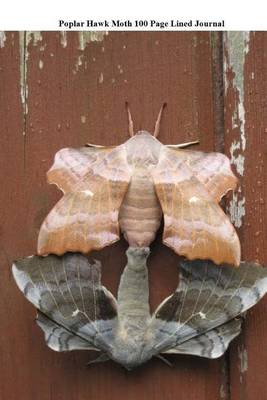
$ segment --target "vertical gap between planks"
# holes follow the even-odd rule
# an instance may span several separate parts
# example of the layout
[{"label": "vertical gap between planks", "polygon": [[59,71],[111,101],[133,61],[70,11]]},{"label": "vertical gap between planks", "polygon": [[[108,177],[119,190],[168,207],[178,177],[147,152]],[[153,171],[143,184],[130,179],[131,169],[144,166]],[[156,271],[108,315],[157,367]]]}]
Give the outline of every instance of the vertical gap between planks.
[{"label": "vertical gap between planks", "polygon": [[[214,150],[218,152],[224,153],[225,148],[224,143],[224,90],[223,57],[223,32],[215,31],[210,33],[210,39],[212,58],[212,63],[211,67],[212,75],[212,85],[213,107],[214,133]],[[222,358],[221,373],[220,400],[231,400],[230,369],[230,359],[228,351]],[[221,206],[225,209],[225,203],[223,199],[221,202]]]},{"label": "vertical gap between planks", "polygon": [[212,73],[213,101],[213,105],[214,133],[214,143],[215,151],[224,153],[224,93],[223,70],[223,32],[210,32],[211,37],[210,37],[212,53]]},{"label": "vertical gap between planks", "polygon": [[26,38],[26,31],[24,31],[23,34],[23,50],[22,54],[23,54],[22,60],[23,64],[23,78],[22,76],[23,82],[23,88],[19,88],[24,91],[23,92],[23,98],[24,102],[23,107],[23,154],[23,170],[25,174],[26,166],[26,138],[27,120],[26,122],[27,114],[27,95],[28,97],[27,89],[26,84],[27,86],[27,76],[26,78],[27,69],[26,71],[27,65],[26,66],[27,61],[26,52],[27,50],[26,45],[27,47]]}]

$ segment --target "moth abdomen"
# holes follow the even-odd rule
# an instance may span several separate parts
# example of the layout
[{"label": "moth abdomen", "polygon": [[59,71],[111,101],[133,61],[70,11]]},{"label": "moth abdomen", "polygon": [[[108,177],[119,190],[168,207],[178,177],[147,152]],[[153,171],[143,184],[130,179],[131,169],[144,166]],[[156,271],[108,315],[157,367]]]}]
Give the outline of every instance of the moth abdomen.
[{"label": "moth abdomen", "polygon": [[162,214],[161,208],[155,192],[154,185],[146,169],[142,170],[143,171],[137,170],[133,176],[122,204],[119,215],[119,225],[124,235],[130,246],[135,247],[144,247],[149,246],[154,239],[157,231],[160,225]]}]

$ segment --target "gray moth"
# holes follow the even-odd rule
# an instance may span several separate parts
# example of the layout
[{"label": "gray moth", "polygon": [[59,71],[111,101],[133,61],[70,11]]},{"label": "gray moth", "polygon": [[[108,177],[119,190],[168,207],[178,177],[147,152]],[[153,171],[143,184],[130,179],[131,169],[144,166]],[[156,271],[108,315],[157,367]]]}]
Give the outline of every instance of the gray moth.
[{"label": "gray moth", "polygon": [[45,257],[34,256],[16,261],[13,265],[13,274],[18,286],[28,300],[38,309],[37,322],[44,333],[47,346],[56,351],[87,350],[98,350],[100,354],[99,360],[112,359],[129,370],[142,364],[154,357],[162,358],[165,353],[189,354],[209,358],[219,358],[226,350],[231,340],[239,334],[241,329],[241,314],[258,302],[267,291],[267,270],[255,263],[241,262],[239,268],[223,265],[218,267],[209,260],[181,261],[179,265],[179,283],[175,292],[161,303],[151,316],[149,298],[148,273],[146,263],[150,248],[129,248],[126,253],[128,261],[120,280],[117,299],[101,284],[101,266],[99,261],[90,262],[80,253],[67,253],[61,257],[53,255]]}]

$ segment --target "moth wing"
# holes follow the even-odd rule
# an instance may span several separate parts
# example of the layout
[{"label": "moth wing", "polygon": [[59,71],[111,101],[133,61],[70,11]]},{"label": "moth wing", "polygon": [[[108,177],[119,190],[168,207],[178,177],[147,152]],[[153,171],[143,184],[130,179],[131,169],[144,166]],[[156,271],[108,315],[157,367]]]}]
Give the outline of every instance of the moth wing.
[{"label": "moth wing", "polygon": [[229,219],[201,182],[197,178],[192,170],[184,161],[183,157],[179,158],[179,154],[167,148],[163,148],[160,153],[159,160],[157,167],[151,171],[155,186],[156,192],[164,214],[164,223],[163,242],[177,253],[185,256],[189,259],[211,259],[217,264],[226,263],[238,266],[240,262],[240,245],[239,240],[234,228]]},{"label": "moth wing", "polygon": [[[241,262],[239,269],[225,265],[219,268],[210,261],[195,260],[182,262],[181,264],[178,288],[172,295],[163,301],[155,312],[148,330],[150,335],[154,335],[154,352],[164,352],[178,348],[182,344],[188,342],[194,338],[194,343],[202,339],[204,334],[218,328],[223,329],[222,326],[256,304],[265,294],[267,290],[267,269],[255,263]],[[218,340],[212,342],[213,349],[211,354],[221,354],[222,348],[218,346]],[[234,336],[238,328],[236,324],[227,334],[228,343]],[[212,339],[212,334],[209,334],[209,339]]]},{"label": "moth wing", "polygon": [[214,199],[219,202],[224,195],[229,191],[235,189],[237,184],[237,178],[232,172],[229,158],[225,155],[217,152],[213,152],[207,153],[199,151],[183,150],[178,149],[174,150],[173,147],[171,150],[176,152],[177,156],[183,158],[185,163],[190,167],[196,177],[205,187],[212,197]]},{"label": "moth wing", "polygon": [[43,255],[51,253],[61,255],[68,251],[86,253],[94,249],[100,249],[120,239],[119,232],[118,213],[123,199],[128,187],[129,182],[131,178],[131,171],[127,162],[127,154],[124,144],[115,148],[100,159],[91,165],[90,170],[71,189],[71,191],[65,194],[47,216],[42,225],[39,233],[38,242],[38,254]]},{"label": "moth wing", "polygon": [[98,351],[100,349],[95,348],[89,344],[86,340],[80,337],[76,334],[72,332],[46,317],[43,313],[38,312],[36,322],[41,329],[44,333],[46,343],[48,347],[55,351],[61,352],[61,351],[84,350],[93,350]]},{"label": "moth wing", "polygon": [[117,303],[113,296],[100,282],[100,263],[90,264],[86,258],[79,254],[67,254],[62,257],[51,255],[44,257],[34,256],[19,260],[13,264],[12,270],[16,283],[27,299],[42,313],[38,318],[38,323],[45,332],[46,341],[49,346],[58,351],[80,349],[84,346],[88,349],[97,349],[108,352],[112,345],[114,338],[114,330],[117,324]]},{"label": "moth wing", "polygon": [[206,332],[183,343],[179,345],[174,348],[168,350],[164,353],[184,354],[188,354],[212,359],[217,358],[223,355],[228,348],[230,343],[234,338],[240,334],[241,330],[241,318],[237,319],[234,319],[216,328]]},{"label": "moth wing", "polygon": [[71,191],[75,186],[85,175],[91,171],[92,165],[100,161],[113,150],[113,147],[102,147],[90,145],[78,149],[72,148],[64,148],[57,152],[55,156],[53,165],[47,173],[47,177],[48,183],[55,184],[65,193]]}]

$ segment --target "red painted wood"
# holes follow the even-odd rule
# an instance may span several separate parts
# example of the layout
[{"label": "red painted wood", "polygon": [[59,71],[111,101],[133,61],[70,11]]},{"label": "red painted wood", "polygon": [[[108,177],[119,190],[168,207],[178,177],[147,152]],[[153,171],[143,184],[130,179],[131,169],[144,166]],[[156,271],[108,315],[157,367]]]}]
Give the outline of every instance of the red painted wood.
[{"label": "red painted wood", "polygon": [[[246,139],[246,150],[239,152],[245,157],[244,166],[244,176],[239,175],[241,192],[237,194],[239,200],[245,199],[245,214],[242,225],[238,231],[241,239],[242,251],[242,260],[255,260],[267,266],[266,229],[267,219],[266,193],[267,183],[266,162],[267,106],[266,102],[267,82],[267,32],[250,33],[244,63],[241,73],[244,86],[244,113],[245,118],[244,131]],[[267,309],[267,302],[265,298],[254,308],[248,312],[241,337],[237,340],[236,345],[231,347],[230,359],[231,363],[230,379],[231,385],[231,399],[238,400],[267,399],[266,385],[267,367],[267,352],[266,343],[267,321],[266,317]],[[239,102],[243,102],[234,84],[235,72],[228,64],[227,73],[227,81],[229,86],[225,97],[225,128],[226,134],[225,147],[228,153],[234,140],[239,140],[240,134],[240,121],[236,112]],[[226,56],[229,62],[229,46],[226,45]],[[239,151],[234,154],[238,155]]]},{"label": "red painted wood", "polygon": [[[44,217],[61,195],[55,187],[46,185],[45,173],[52,163],[55,152],[62,147],[83,145],[86,141],[107,145],[120,143],[128,139],[125,100],[130,103],[136,130],[142,128],[152,131],[157,114],[163,102],[169,103],[163,117],[160,139],[164,143],[179,143],[200,138],[199,149],[214,150],[214,129],[211,49],[209,32],[165,32],[137,33],[123,32],[109,33],[102,41],[90,42],[83,51],[79,49],[78,33],[68,33],[66,48],[61,43],[60,33],[48,32],[42,34],[42,40],[34,42],[33,37],[28,45],[26,82],[28,86],[28,113],[24,115],[20,97],[20,79],[18,33],[8,33],[4,48],[0,49],[1,64],[0,79],[1,90],[0,94],[1,148],[4,149],[2,171],[4,182],[1,206],[2,239],[1,244],[2,276],[0,281],[2,301],[0,309],[3,328],[0,341],[3,358],[1,369],[0,398],[12,400],[67,400],[95,398],[108,400],[119,399],[163,399],[198,400],[222,398],[225,376],[222,372],[224,360],[210,361],[188,357],[172,357],[175,366],[171,369],[156,359],[139,369],[130,373],[111,362],[87,368],[85,364],[91,356],[83,352],[64,354],[54,353],[45,346],[42,333],[34,323],[35,310],[20,294],[10,274],[10,264],[13,259],[35,253],[38,230]],[[177,286],[177,258],[172,251],[161,245],[159,236],[152,248],[149,270],[150,274],[151,303],[154,307]],[[123,241],[104,250],[101,255],[95,252],[94,256],[103,259],[103,282],[115,293],[120,274],[125,264],[125,251],[126,245]]]}]

